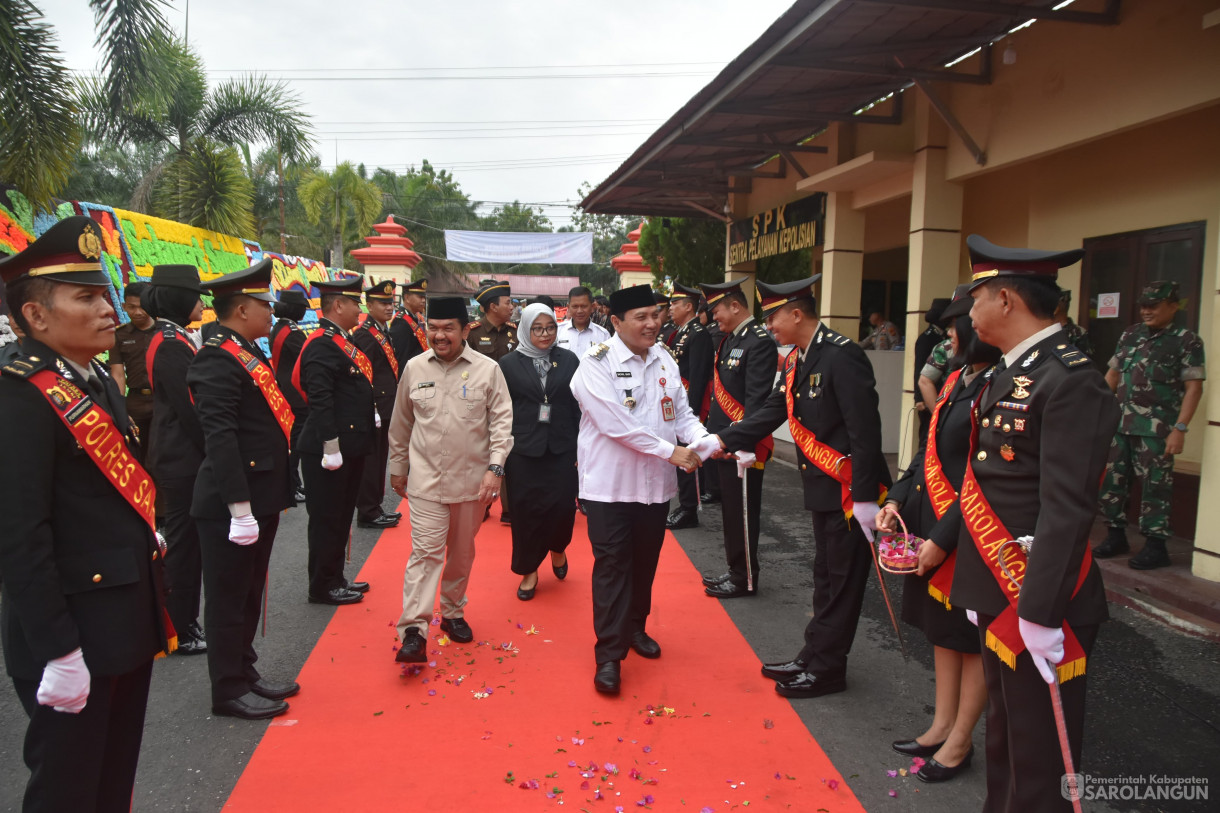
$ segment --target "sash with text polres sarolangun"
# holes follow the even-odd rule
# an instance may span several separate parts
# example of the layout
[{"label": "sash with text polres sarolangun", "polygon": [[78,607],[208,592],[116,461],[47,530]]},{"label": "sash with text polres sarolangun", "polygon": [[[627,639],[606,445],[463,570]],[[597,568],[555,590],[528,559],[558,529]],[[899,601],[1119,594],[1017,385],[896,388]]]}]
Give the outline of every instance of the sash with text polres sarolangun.
[{"label": "sash with text polres sarolangun", "polygon": [[[942,388],[930,418],[925,452],[924,469],[926,492],[936,518],[940,520],[959,496],[945,475],[938,455],[936,434],[942,409],[947,403],[965,368],[961,368],[950,374]],[[949,597],[956,561],[956,550],[952,550],[928,581],[928,593],[947,608],[951,608]]]},{"label": "sash with text polres sarolangun", "polygon": [[[128,449],[122,434],[115,426],[110,415],[72,382],[51,369],[42,369],[27,378],[54,409],[55,413],[103,476],[139,515],[152,532],[156,532],[155,502],[156,490],[153,480]],[[171,653],[177,648],[177,635],[163,606],[162,611],[167,647],[158,657]]]},{"label": "sash with text polres sarolangun", "polygon": [[[851,491],[852,475],[852,465],[850,457],[817,440],[813,432],[801,424],[796,418],[794,392],[798,350],[794,348],[785,361],[785,395],[789,429],[795,443],[805,456],[820,470],[841,484],[841,505],[846,518],[850,520],[853,515],[853,500]],[[878,503],[883,503],[888,492],[884,486],[879,486]]]},{"label": "sash with text polres sarolangun", "polygon": [[234,357],[250,377],[263,396],[267,404],[280,426],[286,438],[290,440],[294,420],[294,416],[288,403],[276,383],[274,372],[258,358],[242,347],[230,337],[219,346]]},{"label": "sash with text polres sarolangun", "polygon": [[374,337],[383,352],[393,371],[396,378],[399,376],[399,364],[392,346],[386,337],[372,320],[367,320],[365,323],[367,331]]},{"label": "sash with text polres sarolangun", "polygon": [[[1003,545],[1012,537],[987,500],[976,479],[970,462],[978,446],[979,418],[977,406],[987,392],[989,385],[977,396],[972,414],[971,450],[960,495],[962,518],[979,553],[1007,600],[1008,606],[987,628],[985,644],[1010,668],[1016,669],[1016,658],[1026,648],[1019,629],[1018,602],[1027,567],[1028,556],[1016,545]],[[1056,667],[1059,681],[1063,682],[1086,672],[1086,654],[1066,619],[1063,624],[1065,657]],[[1091,551],[1087,543],[1072,596],[1076,596],[1084,582],[1092,563]],[[1005,562],[1012,579],[1007,576],[1000,564],[1001,546]]]},{"label": "sash with text polres sarolangun", "polygon": [[[715,400],[727,417],[733,422],[738,422],[746,415],[743,405],[734,398],[723,385],[718,370],[721,349],[728,337],[726,335],[721,341],[717,349],[714,361],[714,369],[713,391]],[[756,461],[751,468],[763,469],[765,462],[773,456],[774,446],[773,436],[768,435],[756,444],[754,451]]]},{"label": "sash with text polres sarolangun", "polygon": [[[370,361],[361,351],[347,340],[336,330],[331,333],[332,340],[366,378],[372,387],[373,381],[373,373]],[[311,333],[302,346],[301,351],[297,358],[291,377],[293,386],[307,403],[308,397],[302,385],[301,378],[301,364],[304,357],[306,348],[317,338],[326,334],[328,328],[320,328]]]}]

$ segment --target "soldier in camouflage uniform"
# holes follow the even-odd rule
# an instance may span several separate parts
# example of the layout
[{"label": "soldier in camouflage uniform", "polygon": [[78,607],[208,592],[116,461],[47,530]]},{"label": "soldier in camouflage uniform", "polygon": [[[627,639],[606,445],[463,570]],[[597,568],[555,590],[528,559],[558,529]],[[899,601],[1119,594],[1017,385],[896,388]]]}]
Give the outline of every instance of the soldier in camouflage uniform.
[{"label": "soldier in camouflage uniform", "polygon": [[1081,352],[1092,359],[1093,349],[1086,330],[1074,322],[1068,314],[1070,308],[1072,295],[1071,290],[1063,289],[1061,293],[1059,302],[1054,315],[1056,319],[1065,330],[1069,341]]},{"label": "soldier in camouflage uniform", "polygon": [[921,370],[918,382],[919,392],[929,412],[934,408],[941,385],[948,371],[948,364],[954,353],[952,336],[948,336],[935,346],[927,358]]},{"label": "soldier in camouflage uniform", "polygon": [[1120,339],[1106,375],[1107,382],[1117,394],[1122,411],[1118,431],[1112,443],[1100,501],[1102,514],[1111,528],[1105,541],[1093,550],[1096,558],[1108,558],[1128,551],[1125,508],[1132,474],[1142,483],[1139,527],[1146,540],[1145,548],[1128,561],[1132,568],[1144,570],[1170,565],[1165,543],[1170,533],[1169,522],[1174,454],[1182,453],[1185,432],[1201,398],[1205,375],[1203,343],[1195,333],[1172,323],[1179,307],[1179,290],[1176,282],[1155,282],[1145,288],[1139,301],[1142,322],[1127,329]]}]

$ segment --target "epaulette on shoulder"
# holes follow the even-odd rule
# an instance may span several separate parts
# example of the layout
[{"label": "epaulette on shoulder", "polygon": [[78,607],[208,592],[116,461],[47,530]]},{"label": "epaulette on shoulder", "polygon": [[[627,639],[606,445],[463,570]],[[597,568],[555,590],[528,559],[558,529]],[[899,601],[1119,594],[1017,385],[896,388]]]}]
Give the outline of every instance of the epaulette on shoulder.
[{"label": "epaulette on shoulder", "polygon": [[586,352],[586,356],[598,359],[604,358],[610,347],[605,343],[599,343],[591,346]]},{"label": "epaulette on shoulder", "polygon": [[47,366],[47,360],[40,357],[36,357],[22,354],[12,359],[0,369],[6,375],[22,378],[27,378]]},{"label": "epaulette on shoulder", "polygon": [[509,327],[513,329],[517,329],[518,325],[515,323],[511,321],[507,321],[506,323],[507,327]]},{"label": "epaulette on shoulder", "polygon": [[468,324],[469,329],[473,330],[481,326],[481,322],[477,320]]},{"label": "epaulette on shoulder", "polygon": [[224,342],[227,337],[218,334],[214,335],[204,342],[204,345],[215,348],[219,348]]},{"label": "epaulette on shoulder", "polygon": [[167,339],[174,338],[177,334],[177,328],[173,325],[167,323],[162,325],[162,336]]},{"label": "epaulette on shoulder", "polygon": [[677,362],[677,358],[672,348],[663,342],[658,342],[657,346],[662,349],[672,358]]},{"label": "epaulette on shoulder", "polygon": [[771,335],[762,324],[756,322],[750,326],[757,337],[771,339]]},{"label": "epaulette on shoulder", "polygon": [[1054,346],[1051,352],[1060,361],[1069,368],[1075,368],[1092,363],[1091,359],[1072,344],[1068,343],[1061,343]]}]

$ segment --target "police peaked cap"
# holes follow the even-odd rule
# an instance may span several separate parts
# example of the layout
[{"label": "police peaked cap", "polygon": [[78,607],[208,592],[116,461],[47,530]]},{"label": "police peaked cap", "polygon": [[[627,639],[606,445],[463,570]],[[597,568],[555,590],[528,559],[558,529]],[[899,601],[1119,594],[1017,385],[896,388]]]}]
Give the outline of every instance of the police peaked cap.
[{"label": "police peaked cap", "polygon": [[426,294],[428,283],[427,279],[421,278],[422,279],[402,283],[402,289],[404,294]]},{"label": "police peaked cap", "polygon": [[670,297],[660,292],[654,292],[654,296],[655,304],[659,306],[670,306]]},{"label": "police peaked cap", "polygon": [[247,269],[230,273],[204,283],[202,287],[210,292],[216,300],[239,295],[244,295],[264,302],[275,303],[277,299],[271,288],[273,260],[267,257]]},{"label": "police peaked cap", "polygon": [[59,221],[46,230],[42,235],[23,250],[0,261],[0,278],[7,284],[22,278],[40,278],[59,282],[91,286],[108,286],[111,281],[101,263],[103,246],[101,229],[91,218],[84,216],[72,216]]},{"label": "police peaked cap", "polygon": [[934,298],[925,314],[925,321],[931,324],[938,324],[942,321],[945,308],[950,304],[952,300],[948,298]]},{"label": "police peaked cap", "polygon": [[761,305],[762,314],[764,318],[790,302],[805,299],[811,300],[816,304],[813,288],[814,284],[822,277],[820,273],[807,278],[787,283],[771,284],[760,281],[756,283],[756,293]]},{"label": "police peaked cap", "polygon": [[969,313],[973,304],[973,299],[970,292],[975,285],[971,283],[964,283],[956,286],[953,297],[950,303],[942,312],[940,318],[941,322],[947,322]]},{"label": "police peaked cap", "polygon": [[365,292],[365,298],[373,300],[387,300],[392,302],[395,294],[396,285],[393,280],[388,279],[377,283],[372,284]]},{"label": "police peaked cap", "polygon": [[713,306],[727,295],[735,292],[744,294],[741,289],[741,285],[745,278],[740,278],[727,282],[711,284],[700,283],[699,287],[702,291],[710,310]]},{"label": "police peaked cap", "polygon": [[310,283],[319,290],[322,295],[335,294],[343,295],[357,302],[361,300],[361,292],[363,285],[363,278],[358,276],[338,280],[314,281]]},{"label": "police peaked cap", "polygon": [[1005,276],[1035,278],[1052,282],[1056,280],[1059,268],[1069,266],[1079,261],[1084,255],[1084,249],[1074,249],[1063,251],[1048,251],[1003,247],[993,244],[978,234],[971,234],[967,239],[972,269],[972,286],[976,287],[993,278]]},{"label": "police peaked cap", "polygon": [[675,282],[673,286],[673,292],[670,297],[671,304],[674,300],[688,298],[697,301],[703,298],[700,290]]}]

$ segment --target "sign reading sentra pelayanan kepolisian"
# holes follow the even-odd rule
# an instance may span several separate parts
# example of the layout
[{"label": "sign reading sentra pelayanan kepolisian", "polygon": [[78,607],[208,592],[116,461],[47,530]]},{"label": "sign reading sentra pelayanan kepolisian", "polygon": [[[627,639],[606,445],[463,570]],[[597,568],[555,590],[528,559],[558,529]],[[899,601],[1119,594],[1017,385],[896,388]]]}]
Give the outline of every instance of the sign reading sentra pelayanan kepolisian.
[{"label": "sign reading sentra pelayanan kepolisian", "polygon": [[825,193],[817,193],[808,197],[767,210],[750,218],[733,222],[730,228],[729,264],[733,265],[774,256],[822,244],[824,239]]}]

